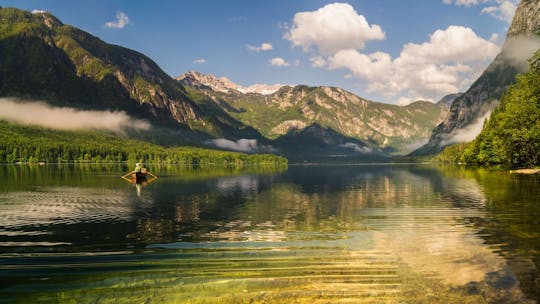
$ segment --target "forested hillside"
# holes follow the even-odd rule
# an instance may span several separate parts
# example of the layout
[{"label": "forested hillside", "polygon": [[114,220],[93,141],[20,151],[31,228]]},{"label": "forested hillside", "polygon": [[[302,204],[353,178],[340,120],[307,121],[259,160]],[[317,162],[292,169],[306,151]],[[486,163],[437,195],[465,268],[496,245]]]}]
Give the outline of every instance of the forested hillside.
[{"label": "forested hillside", "polygon": [[31,162],[94,162],[129,161],[134,162],[138,161],[167,164],[238,166],[251,165],[287,165],[287,159],[278,156],[265,154],[249,155],[241,153],[213,150],[190,147],[165,147],[141,141],[119,137],[117,135],[94,131],[62,131],[33,127],[23,126],[11,123],[0,121],[0,163]]},{"label": "forested hillside", "polygon": [[515,82],[504,95],[499,106],[493,112],[490,118],[484,124],[483,130],[473,142],[467,145],[458,145],[447,148],[437,159],[444,161],[460,161],[485,165],[503,165],[513,167],[530,167],[540,165],[540,49],[531,60],[530,71],[517,77]]}]

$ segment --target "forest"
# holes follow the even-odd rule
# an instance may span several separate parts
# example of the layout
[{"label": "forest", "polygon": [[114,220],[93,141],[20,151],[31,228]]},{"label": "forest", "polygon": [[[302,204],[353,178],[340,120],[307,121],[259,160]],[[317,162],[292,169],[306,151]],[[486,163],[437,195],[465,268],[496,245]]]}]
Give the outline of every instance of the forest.
[{"label": "forest", "polygon": [[444,162],[461,162],[486,166],[505,166],[513,168],[519,168],[532,167],[540,165],[540,50],[530,59],[530,69],[527,73],[517,76],[516,81],[502,97],[500,105],[494,110],[489,119],[485,121],[481,132],[470,144],[457,144],[447,148],[435,159]]},{"label": "forest", "polygon": [[0,163],[36,163],[40,162],[51,163],[82,162],[140,162],[160,164],[205,165],[234,166],[287,166],[287,159],[279,156],[268,154],[249,154],[192,147],[166,147],[139,140],[131,139],[108,133],[93,131],[63,131],[20,125],[3,121],[0,121]]}]

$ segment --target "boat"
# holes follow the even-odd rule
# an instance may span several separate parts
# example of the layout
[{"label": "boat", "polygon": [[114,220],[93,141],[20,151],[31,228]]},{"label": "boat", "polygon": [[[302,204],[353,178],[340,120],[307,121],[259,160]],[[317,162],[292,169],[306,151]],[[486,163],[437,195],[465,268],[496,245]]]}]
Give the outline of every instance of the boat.
[{"label": "boat", "polygon": [[157,176],[156,176],[143,167],[139,172],[134,171],[126,174],[125,175],[121,177],[133,184],[141,184],[145,185],[157,179]]}]

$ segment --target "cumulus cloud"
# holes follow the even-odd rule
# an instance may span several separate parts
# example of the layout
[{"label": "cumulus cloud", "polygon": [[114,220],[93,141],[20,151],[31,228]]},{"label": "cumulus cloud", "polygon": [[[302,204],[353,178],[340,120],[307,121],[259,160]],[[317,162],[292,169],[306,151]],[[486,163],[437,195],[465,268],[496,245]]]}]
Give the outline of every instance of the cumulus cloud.
[{"label": "cumulus cloud", "polygon": [[392,58],[390,54],[383,52],[376,52],[369,54],[365,54],[356,49],[347,49],[339,50],[328,56],[318,54],[311,57],[310,61],[314,67],[325,67],[332,70],[339,69],[345,69],[349,71],[351,76],[364,83],[368,92],[381,94],[387,98],[398,98],[404,104],[418,100],[437,100],[440,96],[464,90],[472,81],[497,54],[500,50],[499,46],[492,42],[478,36],[472,29],[459,26],[451,26],[444,30],[438,30],[430,35],[429,41],[420,44],[414,43],[405,43],[398,58]]},{"label": "cumulus cloud", "polygon": [[443,0],[443,3],[448,4],[454,4],[458,6],[466,6],[468,7],[480,5],[489,5],[481,9],[481,14],[488,14],[494,17],[499,20],[509,23],[511,22],[518,4],[520,0]]},{"label": "cumulus cloud", "polygon": [[219,138],[217,139],[210,140],[210,144],[220,148],[237,151],[244,152],[252,152],[257,150],[257,139],[240,139],[236,141],[229,140],[224,138]]},{"label": "cumulus cloud", "polygon": [[517,7],[515,3],[512,1],[502,1],[496,5],[483,8],[481,12],[483,14],[488,14],[498,19],[507,23],[511,22]]},{"label": "cumulus cloud", "polygon": [[247,49],[256,52],[261,52],[273,50],[273,46],[271,43],[265,42],[266,43],[262,43],[260,46],[256,46],[248,44],[246,46]]},{"label": "cumulus cloud", "polygon": [[[500,51],[500,47],[495,43],[499,37],[493,36],[488,40],[477,35],[471,28],[453,25],[445,29],[439,29],[429,35],[429,40],[422,43],[408,43],[403,46],[399,56],[394,58],[386,52],[363,53],[367,41],[385,39],[385,32],[377,25],[370,25],[364,16],[355,11],[351,5],[342,3],[333,3],[314,11],[297,13],[291,26],[284,35],[284,39],[289,40],[293,47],[301,47],[303,51],[310,54],[310,62],[313,67],[333,70],[344,69],[348,71],[345,78],[356,78],[368,93],[376,93],[385,97],[387,101],[398,100],[403,104],[418,100],[438,100],[441,96],[466,90]],[[448,0],[448,4],[453,3],[460,5],[476,5],[485,0],[459,0],[453,2]],[[285,66],[289,64],[280,58],[275,58],[271,64],[278,66]]]},{"label": "cumulus cloud", "polygon": [[363,49],[367,41],[374,40],[381,40],[385,39],[385,34],[379,25],[370,25],[364,16],[358,14],[350,4],[342,3],[333,3],[325,6],[315,11],[297,13],[294,17],[292,26],[285,35],[284,38],[290,41],[294,47],[300,47],[305,51],[315,48],[320,53],[324,55],[330,55],[340,50],[347,49]]},{"label": "cumulus cloud", "polygon": [[116,20],[114,21],[107,22],[105,23],[105,27],[115,29],[123,29],[126,25],[130,24],[130,21],[128,16],[124,13],[120,11],[116,13]]},{"label": "cumulus cloud", "polygon": [[473,123],[469,125],[464,128],[453,131],[452,133],[448,135],[447,139],[442,141],[440,145],[441,147],[456,143],[470,142],[480,133],[483,127],[484,121],[490,117],[491,111],[487,111],[483,116],[476,119]]},{"label": "cumulus cloud", "polygon": [[326,66],[327,64],[326,60],[323,57],[319,56],[314,56],[309,59],[313,67],[321,68]]},{"label": "cumulus cloud", "polygon": [[193,63],[198,64],[203,64],[207,63],[206,59],[200,58],[201,59],[197,59],[193,60]]},{"label": "cumulus cloud", "polygon": [[281,67],[285,67],[290,66],[290,63],[288,62],[284,59],[280,57],[276,57],[269,60],[269,64],[272,66]]},{"label": "cumulus cloud", "polygon": [[112,131],[116,133],[122,133],[128,128],[139,130],[147,130],[151,128],[150,124],[143,120],[134,119],[128,116],[125,112],[115,111],[84,111],[68,108],[53,107],[42,102],[23,102],[15,99],[7,98],[0,98],[0,119],[9,121],[25,125],[31,125],[48,128],[67,130],[81,130],[98,129]]},{"label": "cumulus cloud", "polygon": [[408,43],[404,45],[398,58],[393,59],[388,53],[380,52],[364,54],[357,50],[349,49],[339,51],[327,58],[329,70],[343,68],[349,70],[355,78],[366,82],[367,91],[371,93],[378,93],[388,98],[398,97],[403,104],[417,100],[437,100],[440,96],[461,91],[471,84],[472,75],[477,76],[489,62],[496,56],[500,49],[497,45],[476,35],[472,29],[459,26],[451,26],[444,30],[438,30],[431,34],[429,41],[420,44]]}]

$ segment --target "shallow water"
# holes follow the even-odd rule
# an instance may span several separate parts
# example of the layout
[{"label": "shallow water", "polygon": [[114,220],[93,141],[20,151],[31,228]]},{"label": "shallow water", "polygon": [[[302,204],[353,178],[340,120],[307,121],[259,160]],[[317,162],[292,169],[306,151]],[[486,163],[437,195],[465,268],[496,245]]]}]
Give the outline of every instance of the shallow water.
[{"label": "shallow water", "polygon": [[249,172],[171,167],[149,168],[161,177],[157,181],[139,189],[118,177],[128,168],[120,166],[1,166],[0,172],[0,302],[123,303],[475,303],[534,303],[540,300],[540,178],[456,167],[436,167],[424,165],[292,166],[285,172]]}]

